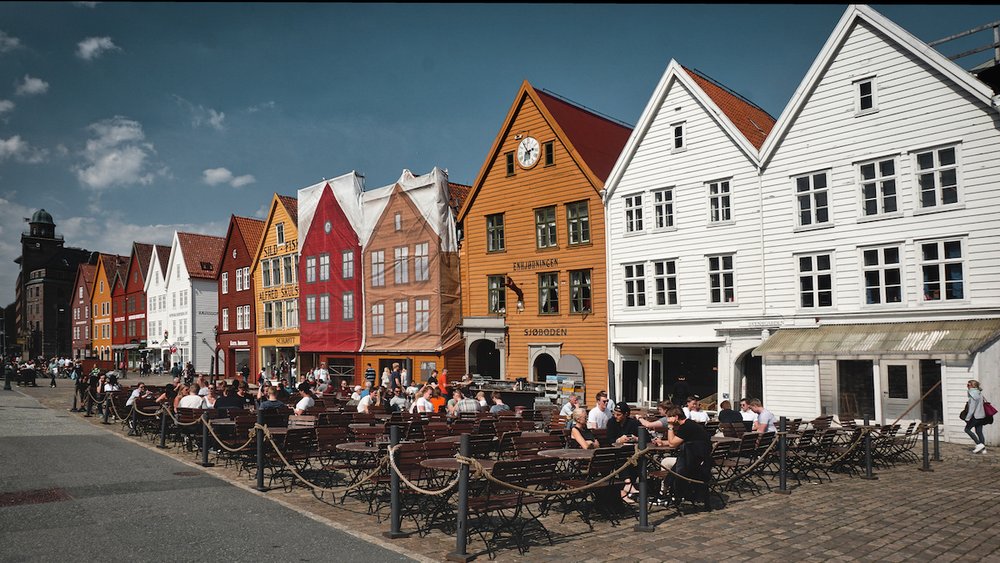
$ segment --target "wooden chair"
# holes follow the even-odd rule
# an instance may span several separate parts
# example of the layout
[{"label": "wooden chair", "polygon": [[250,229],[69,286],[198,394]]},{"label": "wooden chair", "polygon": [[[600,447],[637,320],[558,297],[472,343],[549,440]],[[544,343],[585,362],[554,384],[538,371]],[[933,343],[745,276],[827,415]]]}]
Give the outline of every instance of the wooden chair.
[{"label": "wooden chair", "polygon": [[[468,534],[477,533],[485,544],[491,558],[495,555],[496,549],[504,539],[513,540],[522,556],[527,550],[529,536],[525,530],[534,523],[552,544],[551,535],[539,518],[542,511],[532,512],[531,507],[540,505],[547,501],[545,497],[513,490],[490,480],[483,494],[471,497],[468,502],[470,516]],[[558,460],[540,458],[527,460],[503,460],[496,463],[491,472],[492,476],[500,482],[528,488],[551,488],[555,480]]]}]

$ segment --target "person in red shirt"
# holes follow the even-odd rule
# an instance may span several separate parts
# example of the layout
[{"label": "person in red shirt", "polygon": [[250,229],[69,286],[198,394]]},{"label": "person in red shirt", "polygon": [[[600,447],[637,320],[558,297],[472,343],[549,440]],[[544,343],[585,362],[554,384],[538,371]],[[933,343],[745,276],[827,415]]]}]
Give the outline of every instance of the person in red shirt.
[{"label": "person in red shirt", "polygon": [[448,394],[447,383],[447,369],[442,369],[437,379],[438,381],[438,387],[441,393],[445,398]]}]

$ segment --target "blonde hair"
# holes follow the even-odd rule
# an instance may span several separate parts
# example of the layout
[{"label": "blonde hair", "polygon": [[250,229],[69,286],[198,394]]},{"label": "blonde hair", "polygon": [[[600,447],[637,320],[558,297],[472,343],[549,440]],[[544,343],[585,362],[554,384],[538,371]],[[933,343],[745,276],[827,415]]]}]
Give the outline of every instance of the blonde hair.
[{"label": "blonde hair", "polygon": [[578,421],[582,418],[585,422],[587,417],[587,412],[585,409],[577,407],[572,412],[572,417],[574,421]]},{"label": "blonde hair", "polygon": [[980,382],[976,380],[969,380],[968,383],[970,385],[974,388],[979,389],[981,389],[980,384]]}]

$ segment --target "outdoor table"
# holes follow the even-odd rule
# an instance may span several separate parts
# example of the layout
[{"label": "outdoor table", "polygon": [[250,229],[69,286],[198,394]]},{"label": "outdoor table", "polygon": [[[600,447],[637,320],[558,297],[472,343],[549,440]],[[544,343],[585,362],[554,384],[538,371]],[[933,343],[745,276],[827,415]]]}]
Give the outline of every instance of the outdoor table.
[{"label": "outdoor table", "polygon": [[595,449],[577,449],[561,448],[559,449],[540,450],[537,454],[543,457],[555,458],[566,461],[574,461],[589,460],[593,458]]},{"label": "outdoor table", "polygon": [[359,429],[370,428],[379,426],[378,424],[362,423],[350,423],[347,428],[354,429]]},{"label": "outdoor table", "polygon": [[435,440],[435,442],[448,443],[460,443],[461,441],[462,435],[453,435],[441,437]]},{"label": "outdoor table", "polygon": [[335,448],[346,453],[355,454],[377,454],[381,449],[377,446],[373,446],[363,442],[350,442],[346,443],[337,444]]},{"label": "outdoor table", "polygon": [[[458,471],[462,465],[457,459],[453,458],[434,458],[422,460],[420,463],[421,467],[435,471],[441,471],[453,473]],[[496,462],[495,460],[485,459],[480,459],[479,462],[486,471],[492,470]]]}]

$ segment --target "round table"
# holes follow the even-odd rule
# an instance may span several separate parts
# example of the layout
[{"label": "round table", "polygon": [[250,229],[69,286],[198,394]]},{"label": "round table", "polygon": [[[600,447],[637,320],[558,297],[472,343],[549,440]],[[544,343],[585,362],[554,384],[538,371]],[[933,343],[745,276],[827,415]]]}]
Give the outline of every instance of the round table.
[{"label": "round table", "polygon": [[561,448],[557,449],[541,450],[537,452],[539,456],[550,458],[554,458],[566,461],[572,461],[589,460],[593,458],[595,449],[577,449]]},{"label": "round table", "polygon": [[444,436],[436,439],[435,442],[450,443],[460,443],[461,441],[462,435],[452,435],[448,436]]},{"label": "round table", "polygon": [[373,428],[382,426],[383,425],[364,423],[348,423],[348,428],[352,429],[356,429]]},{"label": "round table", "polygon": [[363,442],[348,442],[335,445],[335,449],[349,453],[364,454],[375,454],[379,453],[380,449],[378,446],[369,445]]},{"label": "round table", "polygon": [[[432,470],[436,470],[448,472],[457,472],[463,464],[459,463],[456,458],[433,458],[420,461],[421,467]],[[483,468],[488,471],[492,470],[496,462],[495,460],[485,459],[479,459],[478,461]]]}]

